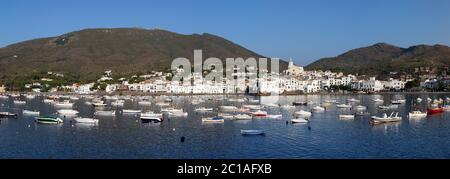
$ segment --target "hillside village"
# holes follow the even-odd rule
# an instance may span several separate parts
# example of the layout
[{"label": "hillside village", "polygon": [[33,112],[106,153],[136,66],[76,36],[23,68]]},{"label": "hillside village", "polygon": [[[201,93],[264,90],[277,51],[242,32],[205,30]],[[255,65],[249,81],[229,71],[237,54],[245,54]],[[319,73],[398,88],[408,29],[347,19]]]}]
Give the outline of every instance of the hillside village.
[{"label": "hillside village", "polygon": [[[377,80],[374,76],[364,79],[352,74],[337,73],[329,71],[305,71],[303,67],[295,65],[290,59],[288,69],[280,73],[267,73],[257,79],[250,79],[251,73],[238,73],[239,69],[235,69],[233,76],[245,78],[245,83],[241,83],[233,84],[231,80],[224,78],[222,82],[210,81],[205,80],[204,75],[196,73],[192,73],[191,79],[183,79],[191,82],[189,83],[183,83],[171,80],[174,73],[154,72],[143,75],[134,75],[129,79],[125,78],[113,79],[113,71],[107,71],[95,82],[84,84],[74,83],[70,85],[62,85],[57,87],[53,87],[47,90],[49,92],[56,92],[61,91],[82,94],[89,94],[103,91],[108,93],[128,91],[133,92],[167,94],[240,94],[252,92],[259,94],[298,94],[326,92],[336,92],[340,90],[371,93],[385,91],[400,91],[404,90],[408,83],[418,82],[417,80],[409,78],[390,79],[385,81]],[[431,73],[421,80],[419,89],[424,90],[436,91],[443,86],[448,87],[450,80],[446,75],[434,75]],[[48,72],[49,77],[40,79],[41,82],[37,82],[29,84],[25,84],[25,89],[34,92],[40,92],[49,87],[46,83],[54,81],[52,78],[64,77],[63,73]],[[0,92],[5,92],[5,86],[0,87]]]}]

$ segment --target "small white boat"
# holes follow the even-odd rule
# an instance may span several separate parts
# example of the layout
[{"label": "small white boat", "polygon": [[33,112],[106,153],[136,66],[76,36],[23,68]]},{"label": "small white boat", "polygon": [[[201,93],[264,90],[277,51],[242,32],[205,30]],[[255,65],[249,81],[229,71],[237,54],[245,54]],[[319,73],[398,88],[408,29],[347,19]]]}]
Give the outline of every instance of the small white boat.
[{"label": "small white boat", "polygon": [[422,98],[420,98],[420,97],[415,100],[419,103],[421,103],[423,101]]},{"label": "small white boat", "polygon": [[283,115],[282,114],[278,114],[276,115],[267,115],[266,118],[271,119],[282,119]]},{"label": "small white boat", "polygon": [[288,110],[295,109],[296,107],[292,105],[284,105],[280,107],[283,108],[281,109]]},{"label": "small white boat", "polygon": [[450,105],[446,105],[442,107],[444,111],[450,111]]},{"label": "small white boat", "polygon": [[140,118],[144,123],[147,122],[162,122],[163,120],[163,114],[159,113],[149,112],[145,112],[147,113],[141,113]]},{"label": "small white boat", "polygon": [[394,112],[388,117],[386,113],[384,113],[382,117],[372,116],[372,123],[375,124],[385,123],[398,122],[402,120],[401,117],[398,117],[398,112],[394,117]]},{"label": "small white boat", "polygon": [[409,118],[422,118],[427,116],[427,113],[426,112],[416,111],[413,111],[409,112]]},{"label": "small white boat", "polygon": [[358,111],[363,111],[367,110],[367,107],[366,106],[358,105],[359,106],[355,106],[354,109]]},{"label": "small white boat", "polygon": [[144,117],[154,117],[163,118],[163,114],[161,113],[155,113],[151,111],[149,112],[141,113],[141,118]]},{"label": "small white boat", "polygon": [[339,115],[339,119],[345,119],[343,120],[348,119],[354,119],[355,117],[355,115],[351,115],[346,114],[342,115]]},{"label": "small white boat", "polygon": [[234,116],[231,114],[223,113],[219,113],[218,116],[223,118],[226,119],[230,120],[234,119]]},{"label": "small white boat", "polygon": [[196,108],[195,111],[198,112],[212,112],[213,110],[213,108],[208,108],[203,107],[199,108]]},{"label": "small white boat", "polygon": [[295,116],[300,117],[308,118],[312,116],[312,113],[307,111],[301,110],[294,113]]},{"label": "small white boat", "polygon": [[265,135],[265,131],[263,130],[241,130],[241,134],[244,135]]},{"label": "small white boat", "polygon": [[224,112],[233,112],[238,110],[239,109],[235,106],[220,106],[220,110]]},{"label": "small white boat", "polygon": [[26,101],[16,100],[15,99],[13,103],[15,104],[13,105],[25,105],[26,103]]},{"label": "small white boat", "polygon": [[291,119],[291,123],[308,123],[309,121],[303,118],[294,118],[296,119]]},{"label": "small white boat", "polygon": [[406,103],[406,100],[394,100],[390,103],[395,105],[402,104]]},{"label": "small white boat", "polygon": [[51,104],[55,102],[54,100],[50,99],[44,99],[43,102],[49,104]]},{"label": "small white boat", "polygon": [[26,99],[30,100],[35,98],[35,95],[26,95]]},{"label": "small white boat", "polygon": [[125,102],[126,101],[120,100],[118,100],[113,102],[112,101],[111,106],[118,107],[123,107]]},{"label": "small white boat", "polygon": [[263,111],[259,110],[251,113],[254,117],[267,117],[267,115],[268,115],[266,111]]},{"label": "small white boat", "polygon": [[353,106],[346,104],[339,104],[335,106],[338,108],[350,108]]},{"label": "small white boat", "polygon": [[102,101],[96,101],[98,102],[93,102],[92,105],[97,108],[104,107],[107,105]]},{"label": "small white boat", "polygon": [[357,103],[355,102],[360,102],[360,100],[353,98],[349,99],[347,99],[348,102]]},{"label": "small white boat", "polygon": [[40,111],[35,111],[27,110],[23,110],[23,115],[30,116],[39,116],[40,115]]},{"label": "small white boat", "polygon": [[55,107],[58,108],[71,108],[73,107],[73,103],[71,103],[68,101],[63,101],[65,102],[61,102],[55,103]]},{"label": "small white boat", "polygon": [[334,104],[338,102],[335,100],[325,100],[324,103]]},{"label": "small white boat", "polygon": [[93,124],[97,124],[99,120],[98,119],[88,118],[83,118],[79,117],[81,118],[74,118],[73,120],[77,123]]},{"label": "small white boat", "polygon": [[75,110],[69,109],[62,109],[57,111],[59,115],[69,115],[69,116],[73,115],[77,115],[79,112]]},{"label": "small white boat", "polygon": [[151,106],[151,102],[149,101],[139,101],[138,104],[140,106]]},{"label": "small white boat", "polygon": [[96,116],[114,116],[116,115],[116,111],[97,111],[93,114]]},{"label": "small white boat", "polygon": [[5,95],[0,95],[0,99],[9,99],[9,96]]},{"label": "small white boat", "polygon": [[260,100],[252,99],[251,99],[247,102],[251,103],[256,104],[260,103]]},{"label": "small white boat", "polygon": [[316,106],[311,109],[315,112],[321,112],[325,111],[325,108],[320,106]]},{"label": "small white boat", "polygon": [[202,118],[202,122],[209,123],[224,123],[224,118],[218,117],[211,117],[209,118]]},{"label": "small white boat", "polygon": [[158,106],[163,107],[171,106],[170,105],[170,103],[160,102],[159,102],[155,104]]},{"label": "small white boat", "polygon": [[268,103],[270,104],[264,104],[264,107],[267,108],[278,108],[279,106],[279,105],[272,103]]},{"label": "small white boat", "polygon": [[383,99],[377,98],[378,99],[374,99],[372,100],[376,103],[383,103],[385,101]]},{"label": "small white boat", "polygon": [[235,115],[233,118],[236,120],[251,120],[253,117],[251,115],[243,114],[237,114],[239,115]]},{"label": "small white boat", "polygon": [[137,114],[141,113],[141,110],[135,110],[127,109],[123,109],[122,113],[125,114]]}]

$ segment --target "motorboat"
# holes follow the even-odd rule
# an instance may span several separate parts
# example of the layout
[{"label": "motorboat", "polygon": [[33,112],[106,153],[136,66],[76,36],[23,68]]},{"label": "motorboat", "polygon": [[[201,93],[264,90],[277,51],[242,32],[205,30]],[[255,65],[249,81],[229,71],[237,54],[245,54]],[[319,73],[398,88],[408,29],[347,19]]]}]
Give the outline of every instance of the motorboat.
[{"label": "motorboat", "polygon": [[151,102],[149,101],[139,101],[138,104],[140,106],[151,106]]},{"label": "motorboat", "polygon": [[75,110],[69,109],[62,109],[57,111],[59,115],[66,115],[68,116],[77,115],[79,112]]},{"label": "motorboat", "polygon": [[292,105],[284,105],[280,107],[285,110],[295,109],[296,107]]},{"label": "motorboat", "polygon": [[58,124],[63,123],[63,120],[57,117],[51,116],[44,116],[40,117],[36,117],[35,120],[37,123],[42,124]]},{"label": "motorboat", "polygon": [[267,115],[266,118],[269,119],[282,119],[283,117],[283,115],[281,114],[278,114],[274,115]]},{"label": "motorboat", "polygon": [[311,109],[315,112],[321,112],[325,111],[325,108],[320,106],[316,106]]},{"label": "motorboat", "polygon": [[336,107],[339,108],[352,108],[352,106],[347,104],[337,104]]},{"label": "motorboat", "polygon": [[359,106],[355,106],[354,109],[358,111],[363,111],[367,110],[367,107],[366,106],[358,105]]},{"label": "motorboat", "polygon": [[113,102],[112,101],[111,106],[118,107],[123,107],[125,102],[126,101],[120,100],[118,100]]},{"label": "motorboat", "polygon": [[393,100],[391,103],[391,104],[396,105],[397,103],[397,105],[406,103],[406,100]]},{"label": "motorboat", "polygon": [[265,135],[265,131],[263,130],[241,130],[241,134],[244,135]]},{"label": "motorboat", "polygon": [[55,103],[56,102],[52,99],[44,99],[43,102],[49,104]]},{"label": "motorboat", "polygon": [[312,113],[307,111],[301,110],[296,112],[295,111],[294,115],[300,117],[308,118],[312,116]]},{"label": "motorboat", "polygon": [[235,119],[235,116],[231,114],[223,113],[219,113],[218,116],[223,118],[226,119],[230,120]]},{"label": "motorboat", "polygon": [[334,104],[338,102],[335,100],[325,100],[324,103]]},{"label": "motorboat", "polygon": [[358,111],[353,114],[356,116],[367,116],[371,114],[368,112],[362,111]]},{"label": "motorboat", "polygon": [[355,103],[360,102],[360,100],[353,98],[349,99],[346,100],[351,103]]},{"label": "motorboat", "polygon": [[26,101],[16,100],[15,99],[13,103],[15,104],[13,105],[25,105],[26,103]]},{"label": "motorboat", "polygon": [[266,117],[268,115],[266,111],[263,111],[259,110],[251,113],[254,117]]},{"label": "motorboat", "polygon": [[163,102],[159,102],[154,105],[156,105],[161,107],[165,107],[170,106],[170,103]]},{"label": "motorboat", "polygon": [[70,103],[67,99],[66,101],[55,103],[55,107],[58,108],[71,108],[73,107],[73,103]]},{"label": "motorboat", "polygon": [[212,112],[213,110],[213,108],[209,108],[201,107],[200,108],[196,108],[195,111],[198,112]]},{"label": "motorboat", "polygon": [[378,99],[374,99],[372,100],[376,103],[383,103],[385,101],[383,99],[377,98]]},{"label": "motorboat", "polygon": [[372,116],[372,123],[374,124],[389,123],[394,122],[398,122],[402,120],[402,118],[400,117],[398,117],[398,113],[397,112],[395,116],[394,117],[394,112],[388,117],[386,113],[384,113],[382,117]]},{"label": "motorboat", "polygon": [[18,115],[16,113],[6,112],[0,112],[0,118],[17,118]]},{"label": "motorboat", "polygon": [[432,105],[431,107],[427,109],[427,114],[430,115],[441,113],[445,112],[444,111],[443,107],[440,107],[436,105]]},{"label": "motorboat", "polygon": [[303,118],[294,118],[296,119],[291,119],[291,123],[308,123],[309,121]]},{"label": "motorboat", "polygon": [[93,106],[96,108],[99,108],[104,107],[108,104],[106,104],[102,101],[96,101],[98,102],[93,102],[92,105]]},{"label": "motorboat", "polygon": [[30,116],[39,116],[40,114],[40,112],[38,111],[24,110],[22,112],[23,115]]},{"label": "motorboat", "polygon": [[339,119],[344,119],[342,120],[349,119],[354,119],[355,117],[355,115],[347,114],[341,114],[343,115],[339,115]]},{"label": "motorboat", "polygon": [[202,122],[209,123],[222,123],[224,122],[224,118],[220,117],[211,117],[207,118],[202,118]]},{"label": "motorboat", "polygon": [[419,111],[413,111],[409,112],[409,118],[419,118],[426,117],[427,115],[427,113]]},{"label": "motorboat", "polygon": [[141,113],[141,110],[137,110],[127,109],[123,109],[122,113],[125,114],[137,114]]},{"label": "motorboat", "polygon": [[75,118],[72,120],[76,122],[77,123],[93,124],[96,124],[100,121],[97,119],[89,118],[85,118],[77,117],[79,118]]},{"label": "motorboat", "polygon": [[159,113],[149,112],[145,113],[141,113],[140,118],[142,122],[146,123],[150,122],[154,122],[159,123],[163,121],[163,114]]},{"label": "motorboat", "polygon": [[114,111],[97,111],[93,114],[96,116],[114,116],[116,115],[116,111],[112,110]]},{"label": "motorboat", "polygon": [[234,118],[236,120],[251,120],[253,117],[251,115],[243,114],[237,114],[239,115],[235,115]]},{"label": "motorboat", "polygon": [[235,106],[220,106],[220,110],[224,112],[233,112],[238,110],[239,109]]},{"label": "motorboat", "polygon": [[305,106],[309,104],[306,102],[293,102],[292,104],[295,106]]}]

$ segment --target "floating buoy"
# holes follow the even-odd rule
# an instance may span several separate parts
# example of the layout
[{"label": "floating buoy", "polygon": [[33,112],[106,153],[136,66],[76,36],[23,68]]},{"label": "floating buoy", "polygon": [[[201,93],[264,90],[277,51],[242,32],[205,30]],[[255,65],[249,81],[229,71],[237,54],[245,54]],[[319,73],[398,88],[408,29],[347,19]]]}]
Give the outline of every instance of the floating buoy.
[{"label": "floating buoy", "polygon": [[176,131],[175,127],[174,129],[173,127],[173,131]]},{"label": "floating buoy", "polygon": [[28,128],[32,127],[30,126],[32,125],[28,125]]}]

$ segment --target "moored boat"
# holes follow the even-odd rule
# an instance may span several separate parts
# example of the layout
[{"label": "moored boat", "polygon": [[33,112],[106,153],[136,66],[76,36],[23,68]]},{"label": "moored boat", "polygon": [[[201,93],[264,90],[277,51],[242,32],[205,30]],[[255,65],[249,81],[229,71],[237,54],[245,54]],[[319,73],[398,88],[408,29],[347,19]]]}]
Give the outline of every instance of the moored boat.
[{"label": "moored boat", "polygon": [[97,119],[90,118],[86,118],[76,117],[78,118],[75,118],[72,120],[76,122],[77,123],[94,124],[96,124],[100,121]]},{"label": "moored boat", "polygon": [[77,115],[79,112],[75,110],[69,109],[62,109],[57,111],[59,115],[66,115],[70,116],[73,115]]},{"label": "moored boat", "polygon": [[294,118],[296,119],[291,119],[291,123],[308,123],[309,121],[303,118]]},{"label": "moored boat", "polygon": [[427,115],[427,113],[419,111],[413,111],[409,112],[409,118],[417,118],[426,117]]},{"label": "moored boat", "polygon": [[51,116],[45,116],[41,117],[36,117],[35,120],[37,123],[42,124],[58,124],[63,123],[63,120],[57,117]]},{"label": "moored boat", "polygon": [[265,135],[265,131],[263,130],[241,130],[241,134],[244,135]]},{"label": "moored boat", "polygon": [[39,116],[40,114],[40,112],[38,111],[24,110],[22,112],[23,115],[32,116]]},{"label": "moored boat", "polygon": [[220,117],[211,117],[207,118],[202,118],[202,122],[209,123],[222,123],[224,122],[224,118]]},{"label": "moored boat", "polygon": [[308,118],[312,116],[312,113],[307,111],[301,110],[294,113],[295,116],[300,117]]}]

